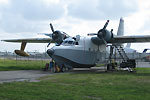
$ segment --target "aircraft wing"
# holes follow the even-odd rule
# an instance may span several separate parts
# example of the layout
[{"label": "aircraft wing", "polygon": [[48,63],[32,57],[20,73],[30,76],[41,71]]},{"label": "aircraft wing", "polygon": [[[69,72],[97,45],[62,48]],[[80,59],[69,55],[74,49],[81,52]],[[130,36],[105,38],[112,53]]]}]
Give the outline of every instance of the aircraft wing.
[{"label": "aircraft wing", "polygon": [[24,51],[25,48],[27,43],[56,43],[50,38],[29,38],[25,39],[16,39],[2,40],[3,41],[8,42],[12,42],[21,43],[21,47],[20,50],[16,50],[14,51],[17,55],[24,56],[29,56],[29,54]]},{"label": "aircraft wing", "polygon": [[33,43],[50,43],[48,42],[54,43],[54,41],[50,38],[29,38],[25,39],[15,39],[3,40],[1,41],[10,42],[17,42],[22,43],[20,42]]},{"label": "aircraft wing", "polygon": [[142,36],[114,36],[113,39],[110,39],[112,40],[108,43],[137,43],[146,42],[150,42],[150,35],[146,35]]}]

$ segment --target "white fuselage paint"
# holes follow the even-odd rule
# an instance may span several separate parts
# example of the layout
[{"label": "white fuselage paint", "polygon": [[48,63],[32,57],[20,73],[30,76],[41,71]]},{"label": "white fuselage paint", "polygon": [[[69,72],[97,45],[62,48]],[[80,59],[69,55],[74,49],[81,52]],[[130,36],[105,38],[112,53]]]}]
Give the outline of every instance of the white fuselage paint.
[{"label": "white fuselage paint", "polygon": [[[62,64],[74,67],[80,67],[84,66],[84,65],[88,67],[94,65],[100,60],[101,60],[98,55],[99,54],[104,54],[110,50],[106,47],[105,43],[104,45],[99,45],[99,46],[94,44],[91,40],[91,36],[88,36],[84,37],[80,37],[80,40],[78,41],[78,45],[72,44],[68,45],[62,44],[59,46],[55,46],[51,48],[54,50],[54,54],[55,55],[51,56],[56,62],[57,63],[60,65],[62,65]],[[104,58],[104,55],[103,56]],[[69,62],[71,63],[68,63]],[[69,64],[66,64],[67,63]],[[72,64],[73,63],[75,64]]]}]

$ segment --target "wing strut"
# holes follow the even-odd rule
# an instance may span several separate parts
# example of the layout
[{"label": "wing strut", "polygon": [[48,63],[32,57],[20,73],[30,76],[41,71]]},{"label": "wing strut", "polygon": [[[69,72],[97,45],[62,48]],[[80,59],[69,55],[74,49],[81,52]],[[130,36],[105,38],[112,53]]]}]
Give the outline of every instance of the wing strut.
[{"label": "wing strut", "polygon": [[26,46],[27,42],[22,42],[21,46],[20,50],[21,48],[21,51],[25,51],[24,50]]},{"label": "wing strut", "polygon": [[25,52],[24,51],[24,50],[26,46],[27,42],[23,42],[22,41],[20,50],[16,50],[14,51],[17,55],[22,56],[29,56],[29,54]]}]

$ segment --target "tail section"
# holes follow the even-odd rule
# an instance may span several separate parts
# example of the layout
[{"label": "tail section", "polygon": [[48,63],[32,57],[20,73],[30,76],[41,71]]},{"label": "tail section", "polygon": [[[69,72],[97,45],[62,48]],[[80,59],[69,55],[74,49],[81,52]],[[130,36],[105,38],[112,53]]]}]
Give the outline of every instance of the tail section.
[{"label": "tail section", "polygon": [[143,52],[144,53],[145,53],[149,50],[150,50],[150,49],[144,49]]},{"label": "tail section", "polygon": [[123,36],[124,34],[124,22],[123,18],[120,18],[120,22],[118,27],[117,36]]},{"label": "tail section", "polygon": [[[124,21],[122,17],[121,16],[120,20],[117,33],[117,36],[123,36],[124,34]],[[118,45],[120,45],[125,46],[121,43],[118,43]]]},{"label": "tail section", "polygon": [[131,43],[127,43],[126,48],[130,48],[131,47]]}]

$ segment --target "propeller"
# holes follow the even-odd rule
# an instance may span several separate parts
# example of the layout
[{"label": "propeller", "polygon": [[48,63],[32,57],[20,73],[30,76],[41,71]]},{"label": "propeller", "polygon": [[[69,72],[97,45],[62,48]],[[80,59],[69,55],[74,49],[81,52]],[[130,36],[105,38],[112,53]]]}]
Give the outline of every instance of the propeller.
[{"label": "propeller", "polygon": [[86,34],[89,36],[97,35],[97,33],[88,33],[90,34]]},{"label": "propeller", "polygon": [[98,34],[98,37],[102,39],[105,45],[107,45],[107,43],[105,39],[104,40],[105,33],[106,35],[105,31],[108,25],[109,21],[108,19],[103,28],[104,29],[99,30],[97,36]]},{"label": "propeller", "polygon": [[107,27],[109,22],[109,21],[108,19],[103,28],[104,31]]},{"label": "propeller", "polygon": [[50,22],[49,26],[50,24],[50,28],[52,32],[53,33],[37,33],[39,34],[43,34],[47,36],[51,37],[51,39],[47,46],[48,48],[49,46],[50,45],[52,41],[56,43],[58,44],[56,45],[60,45],[63,41],[65,39],[71,36],[69,36],[69,35],[64,32],[62,32],[58,30],[55,31],[52,24]]},{"label": "propeller", "polygon": [[[50,28],[53,33],[51,34],[44,34],[51,37],[52,37],[53,40],[53,38],[55,34],[55,32],[52,24],[50,22]],[[49,46],[50,45],[52,40],[50,40],[50,41],[47,46],[48,48]]]},{"label": "propeller", "polygon": [[103,28],[101,29],[96,33],[91,33],[87,35],[92,35],[90,36],[94,35],[98,35],[96,36],[101,39],[105,45],[107,45],[107,41],[109,41],[112,37],[112,29],[111,32],[106,29],[108,25],[109,21],[110,20],[107,20]]},{"label": "propeller", "polygon": [[52,32],[54,33],[55,32],[52,24],[50,22],[50,27]]},{"label": "propeller", "polygon": [[51,37],[52,39],[48,44],[47,46],[48,48],[51,43],[53,40],[56,44],[57,42],[57,45],[60,45],[63,41],[65,38],[69,37],[69,35],[68,35],[64,32],[59,31],[57,30],[55,31],[52,24],[50,22],[50,28],[52,32],[52,34],[44,34]]},{"label": "propeller", "polygon": [[109,21],[108,19],[107,21],[102,29],[99,30],[98,33],[89,33],[88,35],[92,36],[93,35],[99,35],[100,36],[101,35],[102,37],[104,33],[105,35],[105,32],[104,32],[106,29],[108,25]]},{"label": "propeller", "polygon": [[109,21],[108,19],[107,21],[102,29],[99,30],[97,34],[99,38],[103,38],[104,40],[104,36],[106,35],[106,29],[108,25]]}]

